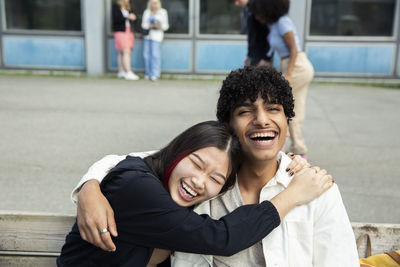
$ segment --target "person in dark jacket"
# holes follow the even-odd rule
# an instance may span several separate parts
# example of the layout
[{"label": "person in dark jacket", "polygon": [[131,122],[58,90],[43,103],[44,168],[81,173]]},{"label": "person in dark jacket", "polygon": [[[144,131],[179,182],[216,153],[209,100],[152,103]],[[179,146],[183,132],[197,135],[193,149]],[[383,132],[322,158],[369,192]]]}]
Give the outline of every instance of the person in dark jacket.
[{"label": "person in dark jacket", "polygon": [[272,56],[266,56],[270,48],[267,38],[269,31],[268,27],[262,23],[258,22],[252,13],[249,9],[249,0],[228,0],[228,2],[243,8],[241,15],[242,21],[247,37],[248,48],[247,49],[247,55],[244,61],[244,66],[250,65],[253,66],[265,66],[270,65],[272,60]]},{"label": "person in dark jacket", "polygon": [[120,78],[124,78],[127,80],[138,80],[139,78],[131,69],[131,52],[134,47],[134,35],[131,29],[131,22],[136,20],[135,14],[131,12],[130,0],[117,0],[117,2],[113,3],[112,10],[112,22],[114,34],[115,47],[118,52],[118,72],[117,76]]},{"label": "person in dark jacket", "polygon": [[[227,125],[214,121],[207,121],[191,127],[178,136],[160,151],[143,159],[129,156],[110,171],[101,183],[101,191],[114,209],[116,223],[118,227],[118,236],[112,239],[117,248],[114,252],[105,251],[83,240],[75,223],[71,232],[67,235],[65,244],[57,261],[57,266],[154,266],[167,258],[171,250],[219,255],[231,255],[256,243],[278,226],[282,217],[296,205],[315,198],[328,188],[311,182],[305,186],[302,175],[298,176],[280,195],[270,201],[265,201],[259,204],[242,206],[219,220],[213,220],[207,215],[199,215],[192,211],[190,207],[215,196],[221,191],[233,184],[234,178],[241,159],[241,151],[239,141],[232,135]],[[99,234],[108,234],[107,224],[98,229]],[[330,177],[323,177],[324,181],[329,183]]]}]

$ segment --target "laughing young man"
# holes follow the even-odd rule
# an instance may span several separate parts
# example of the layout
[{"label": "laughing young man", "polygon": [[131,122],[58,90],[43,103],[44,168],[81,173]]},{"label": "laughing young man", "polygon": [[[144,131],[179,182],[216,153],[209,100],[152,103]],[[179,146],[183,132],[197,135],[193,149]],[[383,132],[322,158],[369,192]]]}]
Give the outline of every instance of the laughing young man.
[{"label": "laughing young man", "polygon": [[[214,218],[218,218],[230,212],[239,206],[246,204],[258,203],[264,200],[270,199],[286,188],[291,179],[286,169],[291,159],[280,151],[288,135],[288,122],[294,115],[293,109],[294,105],[290,87],[280,74],[271,68],[262,68],[246,67],[230,73],[223,83],[218,102],[217,111],[218,120],[228,123],[233,129],[240,141],[244,155],[244,161],[237,175],[237,180],[235,184],[230,190],[216,198],[201,204],[194,210],[201,214],[208,213]],[[259,243],[230,257],[176,253],[172,265],[176,267],[201,266],[297,266],[329,266],[342,267],[359,266],[354,235],[338,188],[335,184],[329,191],[308,204],[300,206],[290,211],[279,226]]]},{"label": "laughing young man", "polygon": [[[242,205],[247,204],[259,203],[272,198],[285,189],[291,181],[292,170],[287,170],[291,159],[280,151],[288,135],[288,123],[294,115],[294,104],[290,86],[280,73],[269,67],[245,67],[231,72],[223,83],[217,107],[217,116],[220,121],[230,125],[240,141],[244,155],[244,159],[237,176],[236,182],[229,190],[213,199],[200,204],[195,210],[199,214],[208,214],[213,218],[218,219]],[[338,187],[335,185],[324,194],[310,203],[296,207],[282,220],[281,224],[259,243],[230,257],[181,253],[175,252],[171,264],[176,267],[201,266],[278,266],[282,267],[291,266],[315,266],[322,267],[327,266],[344,267],[359,266],[354,236]],[[82,183],[89,178],[103,178],[104,167],[93,165],[99,171],[82,180]]]}]

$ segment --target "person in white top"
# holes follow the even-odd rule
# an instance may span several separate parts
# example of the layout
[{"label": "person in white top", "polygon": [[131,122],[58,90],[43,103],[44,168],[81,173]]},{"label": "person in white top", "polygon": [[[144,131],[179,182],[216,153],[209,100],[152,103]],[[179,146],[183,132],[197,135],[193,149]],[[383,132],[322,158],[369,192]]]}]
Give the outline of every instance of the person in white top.
[{"label": "person in white top", "polygon": [[[237,181],[233,188],[222,195],[209,201],[203,203],[194,210],[201,214],[207,213],[214,218],[218,218],[236,207],[246,204],[254,204],[271,198],[286,188],[292,178],[286,172],[290,159],[280,151],[289,133],[288,124],[290,119],[294,116],[293,107],[293,98],[292,94],[286,96],[273,92],[289,86],[287,82],[281,83],[275,71],[271,68],[248,68],[231,72],[224,82],[221,90],[217,108],[217,116],[219,121],[228,122],[238,137],[244,152],[244,161],[237,175]],[[262,266],[299,267],[303,266],[330,267],[358,267],[359,263],[354,234],[337,185],[335,184],[327,192],[309,203],[297,207],[290,211],[278,227],[260,242],[230,257],[181,253],[175,252],[172,266],[178,267],[183,266]]]},{"label": "person in white top", "polygon": [[[297,169],[291,165],[291,159],[280,151],[288,134],[288,124],[293,115],[293,97],[290,86],[280,73],[271,67],[255,67],[250,66],[231,72],[223,83],[217,107],[217,117],[219,121],[229,124],[241,143],[243,158],[235,184],[223,194],[201,204],[194,210],[200,214],[208,213],[212,218],[220,218],[239,206],[258,203],[276,196],[287,187]],[[335,183],[325,194],[307,204],[300,205],[290,211],[280,225],[260,242],[230,257],[181,253],[175,251],[172,261],[173,266],[311,266],[325,267],[330,266],[352,267],[359,266],[354,234],[337,186]],[[78,220],[88,221],[80,231],[91,232],[98,235],[96,225],[107,223],[111,234],[116,234],[113,212],[104,198],[89,192],[85,183],[85,192],[79,193]],[[104,162],[90,168],[99,170],[85,177],[102,178],[111,166]],[[107,159],[113,164],[120,159],[115,157]],[[321,171],[318,167],[312,167],[317,173]],[[87,201],[95,203],[97,205],[87,205]],[[100,240],[99,247],[104,246]]]},{"label": "person in white top", "polygon": [[142,24],[144,39],[143,53],[145,66],[145,79],[150,79],[155,82],[160,76],[161,70],[161,43],[163,40],[164,35],[164,31],[168,30],[169,26],[168,19],[168,15],[166,10],[162,8],[160,0],[149,0],[148,3],[147,9],[144,11],[142,19]]}]

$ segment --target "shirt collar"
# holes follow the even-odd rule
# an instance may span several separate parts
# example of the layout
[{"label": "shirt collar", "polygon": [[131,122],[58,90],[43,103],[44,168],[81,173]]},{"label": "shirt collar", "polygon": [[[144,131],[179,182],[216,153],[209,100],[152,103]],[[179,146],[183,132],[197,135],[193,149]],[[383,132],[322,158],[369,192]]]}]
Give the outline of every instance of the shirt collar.
[{"label": "shirt collar", "polygon": [[[287,188],[292,178],[289,175],[286,171],[287,166],[289,165],[292,160],[283,152],[279,152],[277,156],[278,165],[279,165],[278,169],[275,175],[264,187],[272,186],[278,184],[278,183],[282,185],[283,187]],[[228,198],[232,198],[231,197],[239,192],[239,196],[241,194],[240,193],[237,176],[236,179],[234,186],[225,193],[224,197]]]}]

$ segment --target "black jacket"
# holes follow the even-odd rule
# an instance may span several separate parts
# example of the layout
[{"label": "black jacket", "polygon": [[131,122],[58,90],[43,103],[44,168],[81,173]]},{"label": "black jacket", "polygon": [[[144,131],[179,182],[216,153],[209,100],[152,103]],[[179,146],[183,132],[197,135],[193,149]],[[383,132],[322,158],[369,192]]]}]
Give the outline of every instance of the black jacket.
[{"label": "black jacket", "polygon": [[[125,22],[126,20],[121,11],[121,9],[119,5],[114,3],[112,6],[112,22],[113,30],[114,32],[119,31],[125,32],[125,27],[126,29]],[[132,23],[130,22],[132,21],[128,20],[130,24]]]},{"label": "black jacket", "polygon": [[256,20],[255,16],[250,12],[248,4],[243,10],[243,14],[244,20],[246,24],[246,29],[248,44],[248,51],[247,56],[251,61],[251,65],[255,65],[262,59],[269,61],[273,58],[267,57],[268,50],[269,52],[270,47],[268,42],[267,37],[269,33],[269,29],[267,25],[262,24]]},{"label": "black jacket", "polygon": [[76,223],[66,238],[66,242],[57,261],[58,266],[146,266],[155,247],[159,248],[185,252],[229,256],[253,245],[264,237],[280,224],[280,220],[277,210],[270,202],[265,201],[260,204],[243,206],[218,220],[213,220],[207,215],[199,215],[187,208],[179,206],[173,201],[168,192],[164,189],[160,180],[156,178],[142,159],[128,156],[125,160],[119,163],[105,178],[101,184],[102,191],[110,203],[115,213],[115,218],[119,236],[113,240],[117,248],[115,252],[106,252],[82,240]]}]

